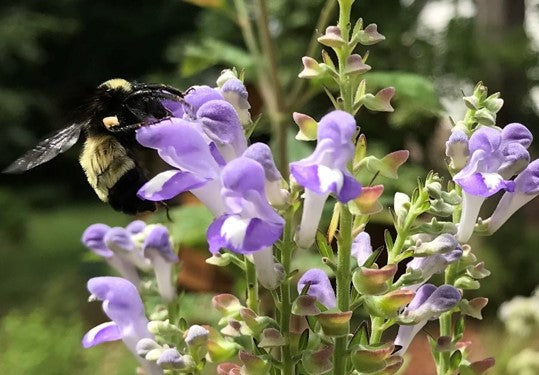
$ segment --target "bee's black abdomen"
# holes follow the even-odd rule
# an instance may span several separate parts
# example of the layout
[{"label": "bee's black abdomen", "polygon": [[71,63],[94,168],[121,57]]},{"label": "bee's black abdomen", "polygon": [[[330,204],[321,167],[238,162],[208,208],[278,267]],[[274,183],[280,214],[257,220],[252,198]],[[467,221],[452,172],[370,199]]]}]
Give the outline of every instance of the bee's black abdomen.
[{"label": "bee's black abdomen", "polygon": [[156,207],[154,202],[142,200],[136,196],[137,192],[147,180],[144,177],[138,168],[134,168],[125,173],[109,191],[108,200],[113,209],[132,215],[143,212],[150,211],[155,211]]}]

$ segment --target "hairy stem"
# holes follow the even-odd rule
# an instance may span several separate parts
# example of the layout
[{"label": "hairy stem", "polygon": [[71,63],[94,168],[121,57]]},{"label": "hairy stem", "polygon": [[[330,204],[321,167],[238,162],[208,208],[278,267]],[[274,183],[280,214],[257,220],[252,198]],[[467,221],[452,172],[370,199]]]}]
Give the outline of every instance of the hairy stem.
[{"label": "hairy stem", "polygon": [[285,216],[286,221],[283,238],[283,244],[281,252],[281,261],[285,274],[285,279],[281,285],[281,299],[280,324],[282,334],[286,340],[287,344],[281,347],[282,375],[293,375],[295,372],[295,366],[292,358],[289,339],[290,335],[291,300],[291,284],[289,276],[291,265],[291,261],[293,249],[292,226],[293,212],[292,208],[289,208]]}]

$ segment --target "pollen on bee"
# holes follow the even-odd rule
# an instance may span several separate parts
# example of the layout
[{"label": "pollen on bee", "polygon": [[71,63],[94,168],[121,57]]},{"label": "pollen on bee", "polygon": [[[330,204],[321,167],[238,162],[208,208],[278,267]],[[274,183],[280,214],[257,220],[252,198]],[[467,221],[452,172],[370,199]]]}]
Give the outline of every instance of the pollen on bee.
[{"label": "pollen on bee", "polygon": [[119,125],[119,121],[117,117],[118,116],[108,116],[110,117],[106,117],[102,120],[105,127],[108,128]]}]

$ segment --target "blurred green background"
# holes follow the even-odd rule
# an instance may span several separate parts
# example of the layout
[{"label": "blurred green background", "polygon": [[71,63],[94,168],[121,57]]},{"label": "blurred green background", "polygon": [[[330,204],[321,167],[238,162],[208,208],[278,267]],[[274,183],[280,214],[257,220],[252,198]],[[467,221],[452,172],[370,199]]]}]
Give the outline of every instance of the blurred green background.
[{"label": "blurred green background", "polygon": [[[49,0],[4,0],[0,5],[0,169],[5,167],[50,132],[65,126],[77,108],[99,83],[114,77],[151,82],[163,82],[184,89],[193,84],[213,84],[221,69],[234,66],[244,70],[255,117],[263,113],[254,138],[272,143],[274,139],[254,71],[257,63],[247,51],[226,1],[133,0],[129,1]],[[369,140],[369,149],[381,154],[401,148],[411,149],[411,159],[399,182],[399,189],[411,193],[416,177],[431,169],[444,171],[443,146],[449,127],[449,116],[458,119],[463,115],[462,91],[469,95],[476,81],[482,80],[492,92],[501,91],[505,104],[498,116],[498,126],[520,121],[539,135],[539,0],[362,0],[355,3],[353,18],[361,17],[368,23],[376,22],[386,41],[370,48],[369,64],[375,69],[366,75],[371,88],[393,85],[397,90],[392,114],[359,113],[358,121]],[[88,256],[80,243],[81,232],[92,222],[122,225],[131,220],[98,201],[77,163],[80,144],[51,162],[24,175],[0,175],[0,374],[133,374],[134,361],[120,344],[82,351],[79,343],[84,332],[103,319],[97,304],[87,304],[86,279],[109,272],[103,264]],[[481,239],[474,247],[494,275],[483,281],[481,293],[490,299],[484,328],[489,332],[501,330],[495,314],[500,303],[518,294],[529,295],[539,280],[539,214],[539,199],[519,211],[494,238]],[[332,107],[317,85],[297,85],[301,62],[322,8],[335,18],[335,7],[323,0],[268,0],[271,33],[278,47],[279,77],[285,93],[297,93],[286,109],[291,140],[296,129],[290,117],[292,109],[318,118]],[[308,152],[308,146],[290,142],[289,158],[296,159]],[[387,187],[387,202],[397,187]],[[537,141],[530,153],[537,158]],[[487,353],[497,349],[485,342]]]}]

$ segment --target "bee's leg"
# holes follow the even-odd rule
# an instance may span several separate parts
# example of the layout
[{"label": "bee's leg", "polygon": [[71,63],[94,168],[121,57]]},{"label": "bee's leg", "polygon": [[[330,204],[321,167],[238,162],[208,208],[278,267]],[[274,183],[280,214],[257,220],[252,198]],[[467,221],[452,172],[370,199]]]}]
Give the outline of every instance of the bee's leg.
[{"label": "bee's leg", "polygon": [[182,92],[182,91],[175,88],[174,87],[163,84],[140,84],[139,86],[144,89],[157,90],[165,90],[171,93],[175,94],[180,97],[184,97],[187,92]]},{"label": "bee's leg", "polygon": [[166,202],[161,201],[157,203],[161,205],[165,208],[165,209],[167,220],[172,223],[174,222],[171,217],[170,214],[170,210],[169,212],[170,207],[169,206]]}]

